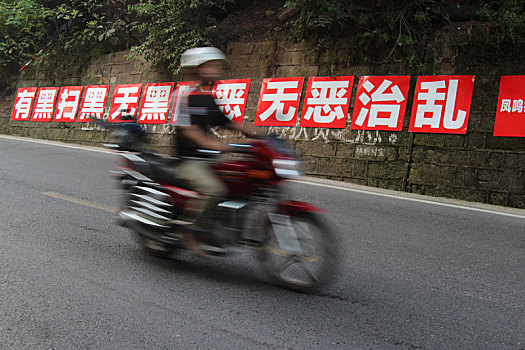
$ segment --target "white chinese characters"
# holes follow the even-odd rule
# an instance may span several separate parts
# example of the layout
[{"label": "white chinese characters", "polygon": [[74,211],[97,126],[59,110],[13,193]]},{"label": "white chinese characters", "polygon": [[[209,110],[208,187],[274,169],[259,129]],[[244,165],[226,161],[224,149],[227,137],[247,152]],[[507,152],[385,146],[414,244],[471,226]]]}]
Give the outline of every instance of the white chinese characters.
[{"label": "white chinese characters", "polygon": [[36,88],[24,88],[18,90],[12,116],[12,120],[28,120],[30,116],[31,109],[35,96],[36,92]]},{"label": "white chinese characters", "polygon": [[134,118],[138,109],[139,98],[142,84],[129,84],[127,85],[119,85],[115,86],[115,91],[114,93],[112,106],[110,112],[109,121],[114,122],[120,122],[123,116],[126,116],[126,118]]},{"label": "white chinese characters", "polygon": [[311,94],[313,97],[307,99],[307,109],[303,118],[307,120],[313,119],[314,122],[319,123],[331,123],[335,120],[342,119],[346,117],[342,107],[348,104],[348,98],[344,98],[348,91],[349,81],[314,81],[312,84],[312,89]]},{"label": "white chinese characters", "polygon": [[398,131],[402,130],[411,76],[362,76],[359,80],[352,120],[351,129],[358,130],[379,130]]},{"label": "white chinese characters", "polygon": [[63,87],[61,88],[59,96],[55,114],[54,121],[63,121],[74,122],[79,105],[82,88],[80,85],[76,87]]},{"label": "white chinese characters", "polygon": [[32,120],[37,121],[51,121],[57,94],[58,92],[58,88],[41,88],[38,93],[36,102],[33,114]]},{"label": "white chinese characters", "polygon": [[147,84],[143,98],[141,109],[139,117],[139,122],[142,123],[162,124],[167,121],[171,98],[171,94],[173,87],[173,83],[169,83],[167,84]]},{"label": "white chinese characters", "polygon": [[525,102],[521,99],[503,99],[501,105],[500,112],[504,112],[513,113],[515,112],[520,113],[525,112],[524,103]]},{"label": "white chinese characters", "polygon": [[418,78],[415,95],[411,122],[409,130],[411,132],[461,133],[462,134],[466,133],[474,83],[474,76],[448,76],[436,77],[429,76]]},{"label": "white chinese characters", "polygon": [[242,122],[242,119],[247,100],[247,92],[249,88],[250,80],[248,79],[237,79],[239,80],[220,81],[215,85],[213,93],[216,103],[221,111],[232,121]]},{"label": "white chinese characters", "polygon": [[80,110],[79,117],[79,121],[87,121],[91,118],[96,118],[101,119],[103,115],[109,89],[108,85],[104,86],[96,85],[94,86],[87,86],[85,91],[84,96]]},{"label": "white chinese characters", "polygon": [[256,113],[255,126],[294,126],[296,125],[300,99],[304,78],[302,77],[292,77],[288,78],[268,78],[263,80],[259,102]]}]

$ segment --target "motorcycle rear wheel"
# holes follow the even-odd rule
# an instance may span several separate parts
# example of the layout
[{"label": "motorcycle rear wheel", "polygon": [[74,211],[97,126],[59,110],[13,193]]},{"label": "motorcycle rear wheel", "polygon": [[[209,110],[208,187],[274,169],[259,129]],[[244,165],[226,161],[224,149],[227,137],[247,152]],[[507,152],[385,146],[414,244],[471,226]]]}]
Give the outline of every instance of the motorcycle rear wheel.
[{"label": "motorcycle rear wheel", "polygon": [[270,220],[267,220],[264,230],[264,243],[260,250],[261,254],[261,261],[271,281],[276,284],[285,288],[308,293],[316,291],[328,282],[335,273],[339,258],[334,234],[324,222],[321,217],[312,213],[298,213],[290,216],[290,220],[295,242],[300,245],[300,252],[296,249],[285,249],[279,239]]}]

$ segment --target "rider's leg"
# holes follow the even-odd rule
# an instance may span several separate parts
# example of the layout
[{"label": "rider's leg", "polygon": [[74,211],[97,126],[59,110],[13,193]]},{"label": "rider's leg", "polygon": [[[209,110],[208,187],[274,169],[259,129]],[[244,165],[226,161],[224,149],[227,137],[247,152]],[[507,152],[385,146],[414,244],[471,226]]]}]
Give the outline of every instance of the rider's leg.
[{"label": "rider's leg", "polygon": [[201,199],[192,204],[192,209],[195,220],[194,228],[201,231],[206,229],[212,220],[214,211],[216,206],[227,194],[227,189],[223,182],[219,180],[209,167],[209,163],[205,161],[191,160],[184,160],[177,168],[177,176],[185,180],[190,185],[193,190],[197,191],[200,195]]}]

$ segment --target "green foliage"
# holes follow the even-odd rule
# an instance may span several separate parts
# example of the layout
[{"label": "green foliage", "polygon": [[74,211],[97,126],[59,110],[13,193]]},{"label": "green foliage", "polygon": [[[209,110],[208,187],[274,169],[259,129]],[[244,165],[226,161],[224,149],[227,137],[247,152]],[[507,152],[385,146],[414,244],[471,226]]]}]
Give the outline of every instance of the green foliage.
[{"label": "green foliage", "polygon": [[344,29],[349,21],[357,19],[352,14],[352,9],[357,9],[356,5],[348,4],[348,1],[342,0],[288,0],[285,5],[287,7],[298,7],[300,10],[299,18],[295,22],[295,30],[301,35],[307,35],[310,31],[321,30],[333,33]]},{"label": "green foliage", "polygon": [[[404,61],[418,73],[434,73],[442,60],[445,43],[442,30],[451,23],[447,11],[450,7],[449,2],[442,0],[377,0],[373,1],[355,0],[350,1],[336,0],[288,0],[285,6],[295,6],[301,11],[294,23],[296,38],[309,40],[315,48],[323,48],[326,41],[343,37],[347,39],[346,52],[347,61],[381,63],[387,61]],[[479,56],[477,60],[490,60],[496,58],[522,58],[525,53],[525,2],[521,0],[485,0],[481,2],[462,0],[460,4],[480,8],[476,17],[472,16],[471,20],[481,20],[487,23],[473,25],[470,39],[451,43],[463,52],[468,51]]]},{"label": "green foliage", "polygon": [[68,0],[64,1],[48,0],[22,0],[16,1],[0,0],[0,35],[3,39],[0,43],[0,69],[4,75],[15,74],[21,66],[49,42],[53,43],[40,58],[41,63],[47,55],[48,60],[56,69],[56,62],[61,62],[63,66],[80,64],[101,52],[109,52],[114,49],[122,49],[138,43],[131,38],[131,28],[133,24],[129,18],[128,6],[132,1],[116,0]]},{"label": "green foliage", "polygon": [[146,0],[131,6],[132,11],[138,15],[143,21],[135,27],[140,32],[145,34],[145,39],[141,44],[132,48],[130,57],[141,58],[156,65],[167,62],[170,68],[176,71],[178,67],[178,61],[183,51],[191,47],[213,44],[213,39],[216,35],[217,14],[224,10],[227,5],[234,3],[234,0]]},{"label": "green foliage", "polygon": [[49,30],[56,13],[52,10],[44,7],[35,0],[21,0],[13,2],[0,1],[0,37],[2,37],[0,44],[0,69],[5,70],[12,69],[31,56],[38,51],[38,45],[49,40]]},{"label": "green foliage", "polygon": [[492,53],[501,57],[510,55],[519,58],[523,58],[525,50],[525,2],[518,0],[510,0],[506,1],[486,1],[482,2],[482,6],[478,13],[481,20],[487,21],[491,26],[490,28],[477,32],[476,43],[479,46],[483,45],[491,49]]}]

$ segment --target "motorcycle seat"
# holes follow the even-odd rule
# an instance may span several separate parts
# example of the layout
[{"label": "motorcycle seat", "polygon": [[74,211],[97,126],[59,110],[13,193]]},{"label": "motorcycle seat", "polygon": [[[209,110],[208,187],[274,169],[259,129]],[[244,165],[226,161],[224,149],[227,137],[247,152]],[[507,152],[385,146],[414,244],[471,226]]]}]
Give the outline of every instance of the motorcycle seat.
[{"label": "motorcycle seat", "polygon": [[178,158],[169,158],[163,155],[152,153],[147,154],[142,154],[142,158],[144,158],[149,164],[155,180],[164,184],[165,184],[186,189],[190,189],[189,184],[185,181],[181,179],[176,176],[176,167],[182,160]]}]

